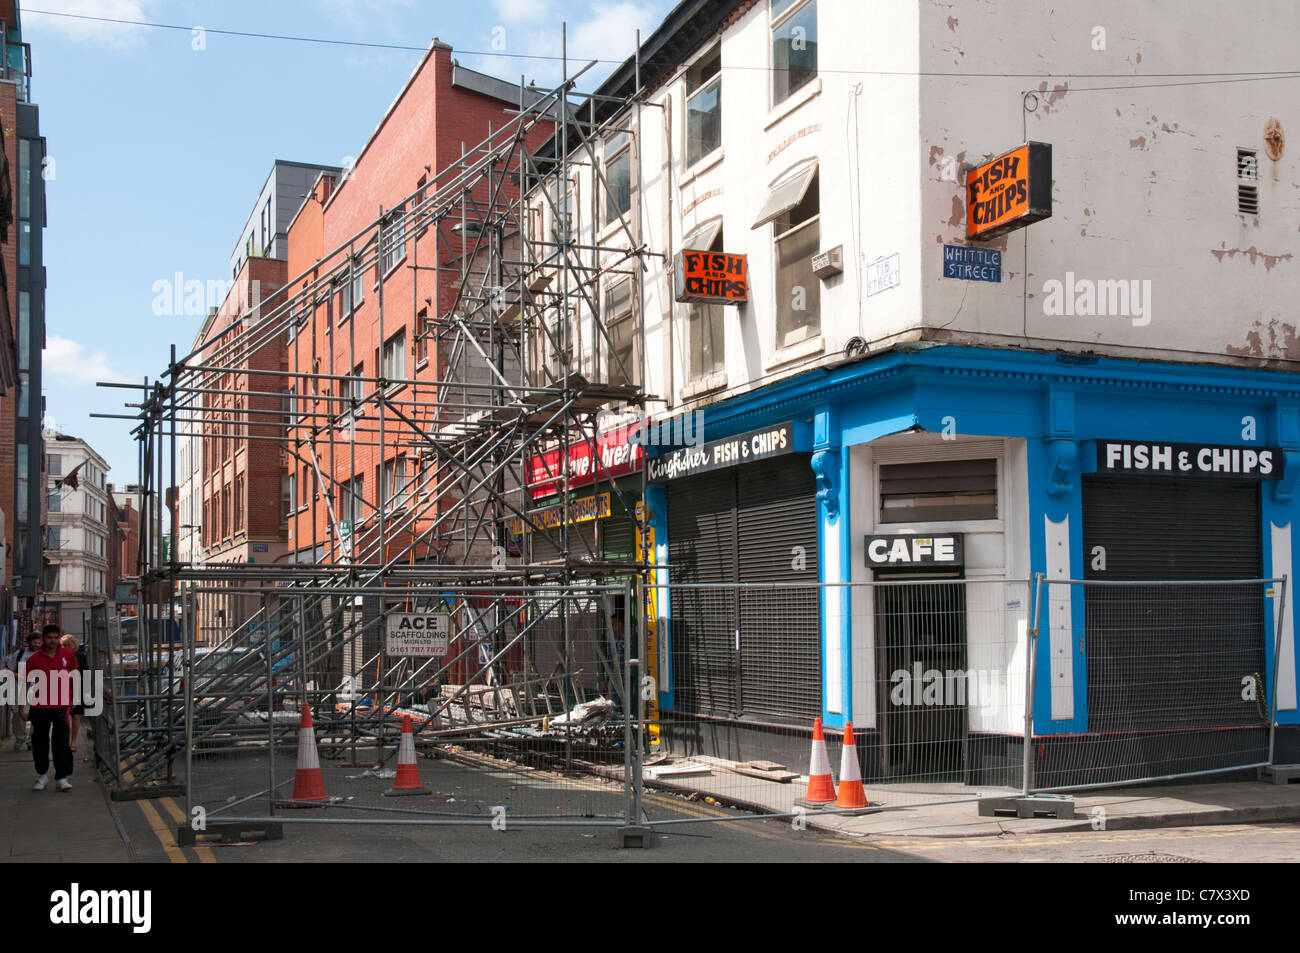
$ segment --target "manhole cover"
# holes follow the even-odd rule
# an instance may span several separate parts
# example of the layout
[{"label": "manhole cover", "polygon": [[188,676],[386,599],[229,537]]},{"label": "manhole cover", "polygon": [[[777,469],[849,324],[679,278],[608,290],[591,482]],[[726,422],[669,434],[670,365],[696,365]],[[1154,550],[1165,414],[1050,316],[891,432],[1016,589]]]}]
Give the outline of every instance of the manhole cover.
[{"label": "manhole cover", "polygon": [[1180,856],[1154,852],[1109,855],[1096,858],[1091,862],[1104,863],[1205,863],[1206,861]]}]

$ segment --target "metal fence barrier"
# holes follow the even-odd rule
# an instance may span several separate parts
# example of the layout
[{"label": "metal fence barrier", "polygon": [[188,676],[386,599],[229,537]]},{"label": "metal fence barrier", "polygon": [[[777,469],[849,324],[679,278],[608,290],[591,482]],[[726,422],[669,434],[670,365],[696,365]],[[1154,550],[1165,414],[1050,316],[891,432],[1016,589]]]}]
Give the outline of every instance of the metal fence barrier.
[{"label": "metal fence barrier", "polygon": [[[92,664],[105,668],[114,701],[93,729],[97,756],[126,782],[145,777],[184,784],[187,816],[236,823],[269,818],[298,823],[583,824],[642,829],[697,820],[675,816],[663,799],[644,799],[645,787],[742,808],[727,818],[893,810],[1247,769],[1271,761],[1277,635],[1286,597],[1285,580],[1109,583],[1036,579],[904,579],[853,584],[620,584],[458,589],[423,584],[384,588],[194,587],[186,592],[184,645],[131,663],[123,647],[91,640]],[[244,619],[201,640],[193,604],[215,591],[253,606]],[[821,725],[837,800],[809,799],[815,721]],[[442,642],[425,654],[408,654],[389,639],[394,620],[417,619]],[[304,709],[309,713],[321,787],[306,802],[298,785]],[[418,791],[404,796],[403,730],[408,718]]]},{"label": "metal fence barrier", "polygon": [[[1248,770],[1271,763],[1276,722],[1276,669],[1287,594],[1285,578],[1266,580],[1126,581],[1038,580],[1047,653],[1052,669],[1052,695],[1036,707],[1033,789],[1040,791],[1066,791]],[[1075,669],[1082,667],[1083,691],[1076,689]],[[1265,649],[1272,646],[1270,668]],[[1069,692],[1055,687],[1069,683]]]}]

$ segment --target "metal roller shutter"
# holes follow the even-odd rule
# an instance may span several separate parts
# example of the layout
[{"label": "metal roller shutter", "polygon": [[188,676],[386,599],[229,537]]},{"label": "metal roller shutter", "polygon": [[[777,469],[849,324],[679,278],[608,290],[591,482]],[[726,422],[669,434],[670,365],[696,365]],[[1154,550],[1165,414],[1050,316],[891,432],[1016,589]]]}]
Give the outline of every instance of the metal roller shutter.
[{"label": "metal roller shutter", "polygon": [[[733,589],[683,589],[670,589],[673,668],[678,707],[682,712],[731,716],[737,714],[737,693],[733,638],[735,613]],[[734,581],[736,520],[734,473],[725,471],[693,478],[678,486],[669,486],[668,521],[670,581],[684,583],[721,583]]]},{"label": "metal roller shutter", "polygon": [[[815,480],[805,455],[698,476],[669,487],[668,514],[670,578],[677,583],[725,583],[808,582],[808,590],[763,588],[671,589],[673,662],[679,710],[684,712],[802,723],[816,717],[821,711],[821,676]],[[803,567],[795,569],[796,546],[803,547]]]},{"label": "metal roller shutter", "polygon": [[807,588],[745,588],[739,589],[741,714],[760,719],[780,718],[809,722],[821,714],[820,602],[818,588],[817,508],[815,478],[805,456],[737,468],[738,508],[738,582],[743,583],[808,583]]},{"label": "metal roller shutter", "polygon": [[[1262,588],[1229,586],[1169,587],[1085,587],[1086,645],[1090,731],[1242,727],[1258,723],[1258,711],[1241,697],[1241,676],[1264,671]],[[1083,521],[1086,578],[1114,580],[1201,580],[1258,578],[1262,571],[1259,484],[1220,480],[1139,481],[1084,478]],[[1237,745],[1257,745],[1252,732],[1229,732]],[[1104,550],[1105,570],[1092,569],[1097,546]]]}]

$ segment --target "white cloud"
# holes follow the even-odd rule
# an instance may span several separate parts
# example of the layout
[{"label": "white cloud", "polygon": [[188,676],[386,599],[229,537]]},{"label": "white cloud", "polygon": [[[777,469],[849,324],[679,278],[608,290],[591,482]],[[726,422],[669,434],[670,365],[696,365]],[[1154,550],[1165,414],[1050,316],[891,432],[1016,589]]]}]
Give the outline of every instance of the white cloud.
[{"label": "white cloud", "polygon": [[41,362],[43,373],[62,385],[77,387],[94,386],[97,381],[124,380],[126,376],[113,368],[106,353],[102,351],[88,351],[81,343],[56,335],[49,335]]},{"label": "white cloud", "polygon": [[[127,24],[104,22],[105,19],[144,21],[153,19],[146,8],[148,0],[41,0],[39,10],[51,13],[70,14],[75,16],[60,16],[46,15],[35,10],[23,9],[24,26],[29,29],[34,26],[76,41],[122,47],[142,42],[153,29]],[[104,19],[79,19],[78,16],[93,17]]]},{"label": "white cloud", "polygon": [[550,15],[551,11],[551,4],[546,0],[493,0],[493,4],[497,17],[508,25],[525,21],[534,21]]}]

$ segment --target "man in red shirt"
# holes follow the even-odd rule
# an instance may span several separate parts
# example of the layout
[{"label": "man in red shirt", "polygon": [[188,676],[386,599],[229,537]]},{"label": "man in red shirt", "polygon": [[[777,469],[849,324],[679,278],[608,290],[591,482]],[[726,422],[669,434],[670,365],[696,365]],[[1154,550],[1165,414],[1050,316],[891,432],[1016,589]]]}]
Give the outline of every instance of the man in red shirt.
[{"label": "man in red shirt", "polygon": [[73,701],[72,674],[77,671],[76,654],[60,645],[61,629],[57,624],[51,623],[43,627],[41,651],[25,661],[32,730],[32,749],[38,778],[33,790],[44,790],[48,781],[50,734],[53,729],[53,756],[57,791],[70,791],[74,760],[70,745],[68,710]]}]

